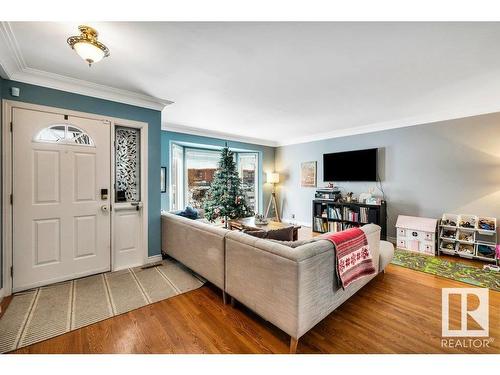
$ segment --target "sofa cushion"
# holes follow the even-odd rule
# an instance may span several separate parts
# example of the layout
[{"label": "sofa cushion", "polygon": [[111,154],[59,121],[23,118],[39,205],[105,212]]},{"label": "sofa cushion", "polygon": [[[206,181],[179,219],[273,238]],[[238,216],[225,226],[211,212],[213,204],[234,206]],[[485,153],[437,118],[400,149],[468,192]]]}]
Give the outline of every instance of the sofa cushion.
[{"label": "sofa cushion", "polygon": [[273,240],[275,239],[269,240],[292,248],[296,248],[301,246],[307,244],[318,241],[321,238],[313,238],[309,239],[294,241],[289,241]]}]

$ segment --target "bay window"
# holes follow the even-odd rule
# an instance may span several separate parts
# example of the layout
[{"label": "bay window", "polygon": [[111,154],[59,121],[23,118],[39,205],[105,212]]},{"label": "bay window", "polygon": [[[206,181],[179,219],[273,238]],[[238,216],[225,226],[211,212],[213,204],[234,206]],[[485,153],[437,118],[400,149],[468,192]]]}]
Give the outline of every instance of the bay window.
[{"label": "bay window", "polygon": [[[170,175],[170,210],[179,210],[184,208],[188,205],[198,209],[202,208],[209,189],[213,180],[214,174],[218,167],[220,158],[220,150],[211,148],[195,147],[172,143],[171,148]],[[242,184],[242,189],[248,204],[253,211],[259,212],[259,154],[256,152],[252,152],[233,150],[237,167]]]}]

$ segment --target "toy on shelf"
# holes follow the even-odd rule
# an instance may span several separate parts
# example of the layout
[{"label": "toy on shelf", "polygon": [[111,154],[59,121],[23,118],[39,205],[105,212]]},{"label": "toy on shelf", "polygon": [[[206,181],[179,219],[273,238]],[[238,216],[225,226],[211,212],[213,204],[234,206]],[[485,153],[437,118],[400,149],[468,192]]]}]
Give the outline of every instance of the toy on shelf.
[{"label": "toy on shelf", "polygon": [[465,232],[461,231],[459,234],[459,239],[460,241],[469,242],[474,242],[474,232]]},{"label": "toy on shelf", "polygon": [[495,232],[496,230],[496,218],[484,217],[479,217],[478,224],[478,230],[482,233],[486,233]]},{"label": "toy on shelf", "polygon": [[477,249],[478,255],[483,257],[490,258],[494,259],[496,254],[495,247],[487,245],[482,244],[478,244]]},{"label": "toy on shelf", "polygon": [[456,239],[456,230],[453,230],[443,229],[441,235],[442,238],[452,239]]},{"label": "toy on shelf", "polygon": [[454,221],[450,219],[445,219],[441,220],[441,225],[444,226],[449,226],[456,227],[457,225],[458,224]]},{"label": "toy on shelf", "polygon": [[458,247],[458,252],[463,254],[473,256],[474,254],[474,248],[472,245],[466,244],[459,244]]},{"label": "toy on shelf", "polygon": [[461,215],[460,218],[459,227],[463,228],[467,228],[472,229],[476,228],[477,217],[476,216],[466,215]]},{"label": "toy on shelf", "polygon": [[495,220],[490,218],[480,218],[479,221],[478,227],[479,229],[492,231],[496,230],[496,227]]},{"label": "toy on shelf", "polygon": [[448,242],[443,244],[443,248],[450,250],[454,250],[455,246],[453,242]]}]

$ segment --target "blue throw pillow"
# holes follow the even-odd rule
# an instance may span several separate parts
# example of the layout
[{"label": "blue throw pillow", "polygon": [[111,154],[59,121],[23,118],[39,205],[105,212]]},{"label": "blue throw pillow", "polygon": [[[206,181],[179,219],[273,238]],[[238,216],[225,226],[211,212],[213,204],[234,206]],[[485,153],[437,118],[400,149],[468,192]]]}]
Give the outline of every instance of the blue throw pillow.
[{"label": "blue throw pillow", "polygon": [[180,211],[174,212],[174,214],[187,218],[194,220],[198,219],[199,215],[197,210],[189,206],[187,206],[184,210]]}]

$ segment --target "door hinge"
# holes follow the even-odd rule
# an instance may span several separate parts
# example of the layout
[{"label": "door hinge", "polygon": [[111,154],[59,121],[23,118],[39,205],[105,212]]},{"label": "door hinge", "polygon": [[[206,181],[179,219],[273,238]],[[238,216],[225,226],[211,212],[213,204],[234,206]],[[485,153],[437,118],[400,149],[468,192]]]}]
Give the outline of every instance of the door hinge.
[{"label": "door hinge", "polygon": [[13,266],[10,267],[10,273],[12,279],[13,277]]},{"label": "door hinge", "polygon": [[113,206],[111,204],[110,206],[110,211],[114,210],[113,209]]},{"label": "door hinge", "polygon": [[13,202],[13,194],[10,194],[10,203],[12,206]]},{"label": "door hinge", "polygon": [[10,122],[10,132],[14,131],[13,130],[13,122]]}]

